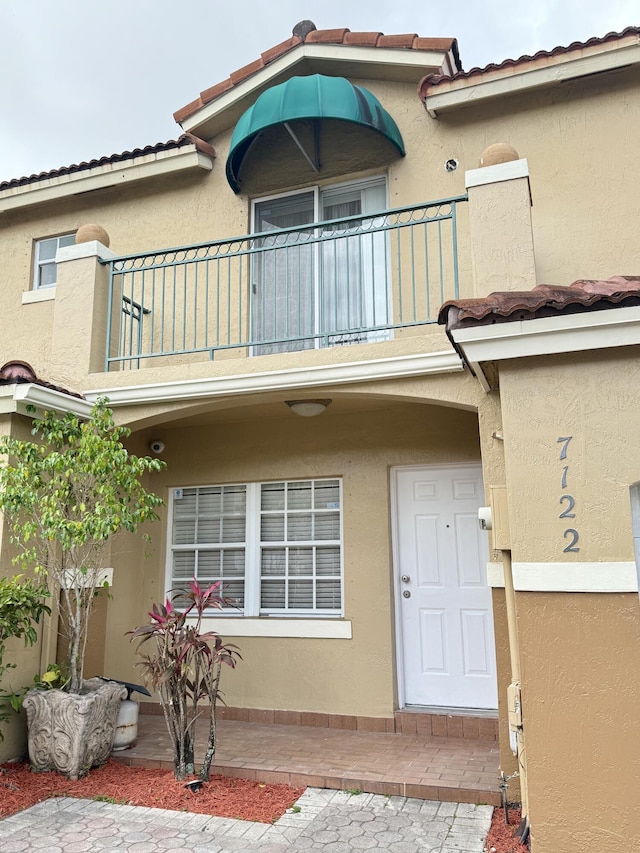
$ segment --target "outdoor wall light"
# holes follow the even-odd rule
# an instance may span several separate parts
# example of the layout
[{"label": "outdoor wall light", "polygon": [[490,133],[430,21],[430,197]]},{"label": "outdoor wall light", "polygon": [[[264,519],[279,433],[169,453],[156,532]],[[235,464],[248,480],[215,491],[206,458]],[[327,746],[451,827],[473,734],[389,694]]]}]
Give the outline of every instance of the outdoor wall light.
[{"label": "outdoor wall light", "polygon": [[289,406],[294,413],[302,417],[314,417],[324,412],[327,407],[331,404],[332,399],[310,399],[306,400],[299,400],[285,401],[286,405]]}]

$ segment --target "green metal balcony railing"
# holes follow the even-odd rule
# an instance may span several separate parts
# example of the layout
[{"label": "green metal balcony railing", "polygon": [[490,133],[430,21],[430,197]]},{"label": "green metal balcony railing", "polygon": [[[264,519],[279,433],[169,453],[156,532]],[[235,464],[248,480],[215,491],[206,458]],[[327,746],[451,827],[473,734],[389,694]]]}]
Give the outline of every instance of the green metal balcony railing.
[{"label": "green metal balcony railing", "polygon": [[468,199],[461,196],[417,205],[156,252],[123,256],[110,261],[110,283],[105,370],[139,368],[144,360],[156,365],[172,358],[205,357],[211,359],[224,350],[237,350],[239,355],[255,355],[386,340],[398,329],[434,323],[441,303],[458,295],[457,206]]}]

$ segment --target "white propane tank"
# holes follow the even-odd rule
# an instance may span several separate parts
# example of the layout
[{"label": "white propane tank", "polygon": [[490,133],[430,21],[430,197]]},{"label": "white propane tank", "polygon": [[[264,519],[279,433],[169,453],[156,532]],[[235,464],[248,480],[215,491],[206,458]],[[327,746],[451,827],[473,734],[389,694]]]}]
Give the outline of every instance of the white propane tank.
[{"label": "white propane tank", "polygon": [[129,699],[121,700],[119,715],[117,719],[116,730],[112,747],[112,751],[122,750],[132,745],[136,739],[138,730],[138,719],[139,707],[138,703]]}]

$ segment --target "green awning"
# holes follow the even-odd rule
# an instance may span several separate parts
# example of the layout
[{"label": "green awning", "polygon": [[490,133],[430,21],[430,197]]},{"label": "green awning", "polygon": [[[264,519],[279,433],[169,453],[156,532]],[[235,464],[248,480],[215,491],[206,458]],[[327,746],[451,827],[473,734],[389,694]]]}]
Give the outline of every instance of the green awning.
[{"label": "green awning", "polygon": [[255,102],[240,118],[233,133],[226,165],[227,180],[236,194],[240,191],[240,170],[244,159],[250,148],[264,130],[277,125],[285,126],[309,163],[314,167],[314,158],[305,151],[289,123],[300,120],[317,120],[328,119],[341,120],[362,126],[382,135],[395,147],[401,156],[405,155],[403,140],[396,123],[372,93],[342,77],[330,77],[317,74],[308,76],[295,77],[262,93]]}]

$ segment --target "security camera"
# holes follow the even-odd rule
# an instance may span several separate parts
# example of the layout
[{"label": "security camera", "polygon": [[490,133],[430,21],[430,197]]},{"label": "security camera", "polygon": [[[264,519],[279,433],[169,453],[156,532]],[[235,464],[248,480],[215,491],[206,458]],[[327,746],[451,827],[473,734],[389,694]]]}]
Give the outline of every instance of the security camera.
[{"label": "security camera", "polygon": [[158,455],[162,454],[165,449],[165,444],[160,440],[152,440],[149,445],[150,450],[153,454]]}]

